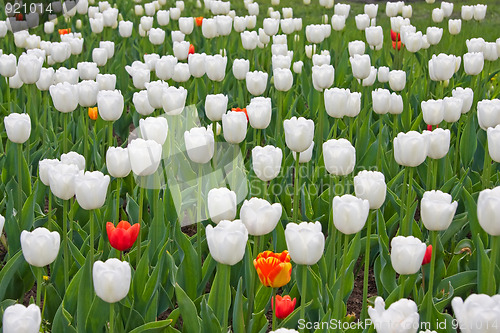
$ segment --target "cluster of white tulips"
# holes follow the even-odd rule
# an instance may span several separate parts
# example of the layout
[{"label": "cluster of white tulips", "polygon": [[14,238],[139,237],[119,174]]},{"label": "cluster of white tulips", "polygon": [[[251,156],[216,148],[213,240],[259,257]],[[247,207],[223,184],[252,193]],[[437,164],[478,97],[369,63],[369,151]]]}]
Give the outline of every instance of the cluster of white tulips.
[{"label": "cluster of white tulips", "polygon": [[[127,2],[82,0],[51,4],[54,11],[44,23],[36,12],[0,20],[0,108],[5,135],[0,135],[0,189],[6,196],[0,202],[0,232],[7,259],[0,273],[0,301],[5,304],[2,322],[4,332],[74,329],[80,331],[138,332],[156,328],[177,332],[264,332],[271,326],[273,332],[310,332],[306,324],[319,320],[349,324],[349,301],[358,269],[363,268],[361,320],[369,319],[378,333],[421,331],[421,323],[428,322],[427,332],[441,332],[441,321],[450,326],[442,332],[498,332],[495,321],[500,314],[498,259],[500,243],[500,171],[500,88],[495,80],[500,69],[500,38],[479,37],[478,28],[490,19],[484,4],[458,5],[447,1],[406,4],[402,1],[361,5],[322,0],[303,0],[303,8],[275,0],[268,4],[246,0],[241,3],[220,0],[148,1]],[[15,304],[33,285],[33,274],[36,282],[36,305]],[[368,290],[370,269],[375,276],[377,296],[372,303]],[[424,7],[428,27],[419,23],[419,10]],[[190,235],[187,225],[196,223],[196,235]],[[299,17],[306,11],[317,11],[317,15]],[[185,187],[171,185],[187,179]]]}]

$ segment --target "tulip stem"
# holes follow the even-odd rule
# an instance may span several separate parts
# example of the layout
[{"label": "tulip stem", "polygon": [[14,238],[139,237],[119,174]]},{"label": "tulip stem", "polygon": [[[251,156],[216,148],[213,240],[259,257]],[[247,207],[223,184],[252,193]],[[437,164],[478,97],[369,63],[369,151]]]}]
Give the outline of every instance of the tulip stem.
[{"label": "tulip stem", "polygon": [[67,113],[63,113],[63,135],[62,139],[63,141],[63,153],[69,152],[68,151],[68,142],[67,136],[68,126],[69,114]]},{"label": "tulip stem", "polygon": [[50,231],[53,231],[52,226],[51,228],[52,220],[52,193],[49,187],[48,200],[48,211],[47,226]]},{"label": "tulip stem", "polygon": [[405,287],[406,275],[400,275],[400,286],[399,295],[399,299],[401,299],[405,298]]},{"label": "tulip stem", "polygon": [[[307,282],[307,273],[308,267],[307,265],[303,265],[301,266],[302,272],[302,279],[301,294],[300,292],[301,298],[301,304],[299,320],[300,319],[306,320],[305,315],[306,302]],[[305,328],[303,332],[306,332]]]},{"label": "tulip stem", "polygon": [[109,332],[112,333],[114,332],[114,303],[110,303],[110,310],[109,327]]},{"label": "tulip stem", "polygon": [[66,291],[69,283],[68,271],[69,269],[69,249],[68,228],[68,224],[67,226],[68,220],[67,221],[68,213],[68,200],[63,200],[63,227],[64,249],[64,277],[65,289]]},{"label": "tulip stem", "polygon": [[[429,283],[428,288],[429,298],[428,296],[427,315],[426,321],[431,322],[432,311],[433,305],[433,290],[435,270],[436,253],[438,248],[437,243],[437,231],[430,231],[431,243],[432,247],[430,267]],[[425,275],[421,278],[425,279]]]},{"label": "tulip stem", "polygon": [[214,153],[212,159],[213,167],[216,171],[217,167],[217,145],[217,121],[213,121],[212,124],[212,128],[214,140]]},{"label": "tulip stem", "polygon": [[121,182],[121,178],[117,178],[116,181],[116,217],[115,217],[117,222],[121,221],[120,220],[120,198]]},{"label": "tulip stem", "polygon": [[412,200],[412,190],[414,178],[413,180],[414,167],[406,167],[408,168],[404,171],[408,173],[408,182],[409,182],[407,191],[406,200],[406,211],[405,222],[403,225],[402,235],[406,236],[411,235],[411,233],[413,218],[410,213],[411,206]]},{"label": "tulip stem", "polygon": [[[336,303],[337,303],[335,307],[336,315],[334,318],[339,320],[340,321],[342,320],[344,316],[343,309],[343,301],[344,289],[345,275],[348,263],[347,260],[347,255],[344,255],[340,273],[340,287],[337,296]],[[346,254],[347,253],[349,245],[349,236],[348,234],[344,234],[344,246],[343,250]]]},{"label": "tulip stem", "polygon": [[22,198],[23,189],[22,170],[22,165],[23,155],[22,144],[17,144],[18,154],[17,164],[18,170],[18,199],[18,211],[17,213],[20,219],[23,205]]},{"label": "tulip stem", "polygon": [[37,290],[36,293],[36,303],[38,307],[41,307],[41,302],[42,284],[42,274],[43,268],[41,267],[32,267],[35,269],[36,273]]},{"label": "tulip stem", "polygon": [[495,272],[497,264],[498,250],[498,243],[500,236],[491,236],[491,257],[489,271],[489,289],[490,287],[489,294],[494,296],[497,292],[498,288],[498,284],[495,278]]},{"label": "tulip stem", "polygon": [[108,141],[109,147],[112,147],[114,145],[113,140],[113,122],[110,122],[109,126],[108,124]]},{"label": "tulip stem", "polygon": [[276,288],[272,288],[272,297],[271,301],[272,313],[272,330],[274,331],[276,328],[276,311],[277,307],[276,298]]},{"label": "tulip stem", "polygon": [[484,162],[482,179],[483,189],[489,188],[490,187],[491,173],[491,166],[492,162],[490,154],[489,156],[488,144],[487,139],[484,147],[485,151],[484,156]]},{"label": "tulip stem", "polygon": [[[140,223],[139,234],[138,233],[137,246],[136,265],[138,266],[140,261],[141,255],[141,243],[142,223],[143,210],[144,200],[144,189],[143,185],[145,184],[139,184],[139,193],[140,191],[139,198],[139,210],[138,223]],[[141,183],[144,181],[144,178],[141,178]]]},{"label": "tulip stem", "polygon": [[297,223],[299,221],[297,219],[299,207],[299,192],[300,188],[299,179],[299,168],[300,152],[296,152],[295,169],[295,176],[294,187],[293,208],[293,213],[292,211],[293,219],[294,223]]},{"label": "tulip stem", "polygon": [[196,218],[197,226],[197,231],[196,235],[197,239],[197,253],[200,264],[201,264],[202,260],[202,230],[201,225],[202,217],[201,219],[202,195],[202,176],[203,164],[199,163],[198,166],[198,175],[197,202],[197,220]]},{"label": "tulip stem", "polygon": [[365,249],[364,275],[363,282],[363,296],[362,305],[361,320],[365,320],[367,317],[367,301],[368,289],[369,265],[370,261],[371,229],[372,219],[374,214],[376,214],[376,211],[371,211],[368,217],[367,224],[366,244]]},{"label": "tulip stem", "polygon": [[459,174],[459,163],[460,143],[460,138],[463,124],[464,120],[462,119],[466,118],[462,115],[459,120],[458,124],[457,125],[457,132],[455,142],[454,162],[454,171],[458,176]]},{"label": "tulip stem", "polygon": [[379,115],[379,119],[378,121],[379,125],[379,129],[377,143],[378,147],[377,152],[377,167],[380,172],[382,172],[382,144],[383,124],[382,117],[385,117],[385,115]]},{"label": "tulip stem", "polygon": [[95,220],[94,214],[94,210],[91,210],[89,211],[90,215],[90,221],[89,219],[90,227],[90,238],[89,242],[91,263],[91,267],[93,267],[94,259],[94,241],[95,237],[94,224],[94,218]]}]

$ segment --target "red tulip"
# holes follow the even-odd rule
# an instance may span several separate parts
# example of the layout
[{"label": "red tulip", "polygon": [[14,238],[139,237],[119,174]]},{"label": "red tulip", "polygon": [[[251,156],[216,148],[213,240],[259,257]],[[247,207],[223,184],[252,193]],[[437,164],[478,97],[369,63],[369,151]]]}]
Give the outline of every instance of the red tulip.
[{"label": "red tulip", "polygon": [[116,229],[112,222],[107,222],[106,227],[107,232],[109,241],[111,246],[119,251],[123,251],[131,248],[138,237],[140,226],[139,222],[131,226],[129,222],[125,221],[120,221],[116,227]]},{"label": "red tulip", "polygon": [[391,37],[392,42],[401,41],[400,33],[397,33],[391,29],[390,33]]},{"label": "red tulip", "polygon": [[431,262],[432,250],[432,245],[428,245],[428,246],[425,253],[422,263],[422,265],[425,265]]},{"label": "red tulip", "polygon": [[198,27],[202,26],[202,23],[204,18],[202,17],[195,17],[195,22]]},{"label": "red tulip", "polygon": [[276,309],[275,309],[274,304],[274,299],[272,299],[272,306],[273,310],[275,310],[276,315],[277,318],[282,319],[286,318],[288,315],[294,311],[296,303],[296,297],[292,300],[290,296],[288,295],[281,297],[280,295],[276,295]]},{"label": "red tulip", "polygon": [[[397,49],[400,50],[402,45],[401,41],[398,41],[397,44]],[[394,41],[393,40],[392,45],[393,49],[396,49],[396,42]]]},{"label": "red tulip", "polygon": [[195,52],[195,48],[193,44],[190,44],[188,54],[194,54]]}]

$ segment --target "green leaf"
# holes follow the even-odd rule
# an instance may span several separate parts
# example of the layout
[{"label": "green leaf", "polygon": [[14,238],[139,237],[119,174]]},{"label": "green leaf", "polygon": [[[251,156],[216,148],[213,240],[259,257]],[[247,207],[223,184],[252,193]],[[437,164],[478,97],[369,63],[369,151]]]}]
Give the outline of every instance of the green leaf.
[{"label": "green leaf", "polygon": [[28,266],[23,256],[21,251],[18,251],[3,267],[0,272],[0,299],[4,299],[5,294],[14,275],[20,270],[23,265]]},{"label": "green leaf", "polygon": [[86,328],[87,318],[90,312],[92,304],[92,299],[94,292],[92,285],[91,258],[92,257],[88,256],[84,265],[82,274],[83,278],[80,280],[78,293],[77,316],[77,331],[82,333],[86,332]]},{"label": "green leaf", "polygon": [[[210,292],[208,301],[208,305],[213,309],[217,318],[223,327],[227,322],[228,315],[231,302],[230,277],[231,270],[231,266],[219,263],[217,266],[217,271]],[[222,327],[223,331],[227,328]]]},{"label": "green leaf", "polygon": [[175,292],[179,307],[182,314],[183,322],[183,332],[194,333],[201,332],[200,327],[200,320],[198,316],[196,307],[189,297],[180,286],[179,284],[175,284]]},{"label": "green leaf", "polygon": [[235,298],[234,303],[232,321],[232,326],[234,333],[246,333],[245,326],[245,321],[243,309],[243,298],[242,289],[243,289],[242,285],[243,279],[240,277],[238,284]]},{"label": "green leaf", "polygon": [[136,328],[128,333],[134,333],[151,332],[149,333],[158,332],[164,332],[165,329],[171,324],[172,320],[169,319],[158,321],[148,323]]}]

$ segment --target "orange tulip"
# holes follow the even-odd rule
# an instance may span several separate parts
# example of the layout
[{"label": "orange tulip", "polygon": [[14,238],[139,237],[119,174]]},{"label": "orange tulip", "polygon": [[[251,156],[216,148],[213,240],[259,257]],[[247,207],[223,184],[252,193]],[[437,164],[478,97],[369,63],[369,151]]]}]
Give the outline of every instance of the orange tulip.
[{"label": "orange tulip", "polygon": [[247,118],[247,120],[249,119],[248,116],[246,108],[232,108],[231,111],[238,112],[244,112]]},{"label": "orange tulip", "polygon": [[272,307],[275,312],[277,318],[282,319],[286,318],[288,315],[294,311],[296,303],[296,297],[292,300],[290,296],[288,295],[284,296],[276,295],[276,307],[275,309],[274,303],[274,299],[272,299]]},{"label": "orange tulip", "polygon": [[195,20],[195,22],[198,27],[202,26],[202,23],[204,18],[200,16],[201,17],[196,17]]},{"label": "orange tulip", "polygon": [[98,108],[96,107],[90,107],[88,110],[88,115],[90,119],[95,120],[98,118]]},{"label": "orange tulip", "polygon": [[195,52],[195,48],[193,44],[190,44],[189,48],[188,55],[190,54],[194,54]]},{"label": "orange tulip", "polygon": [[68,34],[71,33],[71,28],[66,28],[68,29],[58,29],[59,34],[62,35]]},{"label": "orange tulip", "polygon": [[[400,50],[402,45],[401,41],[398,41],[397,44],[397,49]],[[396,49],[396,42],[394,41],[393,40],[392,45],[393,49]]]},{"label": "orange tulip", "polygon": [[286,250],[281,253],[275,253],[271,251],[265,251],[260,253],[254,261],[254,265],[260,280],[263,285],[267,287],[278,288],[284,286],[290,281],[291,277],[292,266],[290,262],[290,256]]}]

